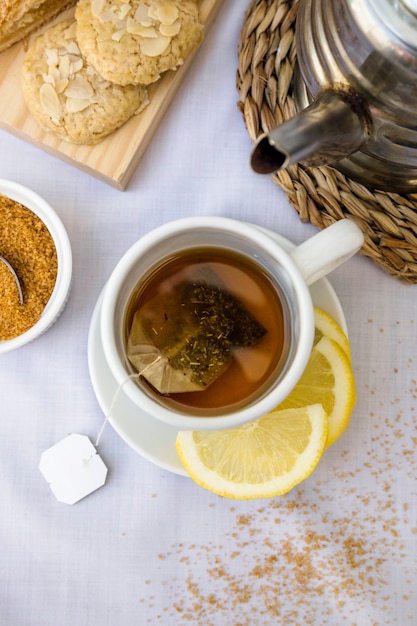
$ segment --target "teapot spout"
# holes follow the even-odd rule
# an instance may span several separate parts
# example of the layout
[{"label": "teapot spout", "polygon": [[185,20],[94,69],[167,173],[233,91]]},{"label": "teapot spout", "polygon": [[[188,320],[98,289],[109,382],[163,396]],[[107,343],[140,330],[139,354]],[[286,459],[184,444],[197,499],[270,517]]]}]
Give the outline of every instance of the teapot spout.
[{"label": "teapot spout", "polygon": [[347,92],[328,90],[315,101],[295,116],[258,139],[251,154],[251,166],[256,173],[270,174],[299,162],[309,166],[316,166],[334,163],[357,151],[368,140],[370,133],[369,117],[359,98]]}]

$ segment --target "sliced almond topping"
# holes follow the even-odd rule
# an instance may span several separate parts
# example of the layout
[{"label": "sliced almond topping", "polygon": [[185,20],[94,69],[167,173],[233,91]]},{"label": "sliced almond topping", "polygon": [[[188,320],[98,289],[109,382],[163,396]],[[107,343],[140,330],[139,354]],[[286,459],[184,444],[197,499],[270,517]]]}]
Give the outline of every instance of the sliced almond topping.
[{"label": "sliced almond topping", "polygon": [[81,52],[75,40],[71,40],[66,46],[66,49],[69,54],[76,55],[81,55]]},{"label": "sliced almond topping", "polygon": [[74,74],[82,69],[84,64],[83,59],[83,57],[70,55],[69,57],[70,61],[71,69],[71,73]]},{"label": "sliced almond topping", "polygon": [[105,0],[92,0],[91,3],[91,11],[93,16],[96,17],[100,18],[101,15],[103,11],[105,4]]},{"label": "sliced almond topping", "polygon": [[102,13],[98,16],[101,22],[108,22],[117,20],[117,16],[115,14],[114,10],[110,9],[111,10]]},{"label": "sliced almond topping", "polygon": [[69,113],[76,113],[81,111],[87,108],[91,103],[91,99],[75,98],[67,98],[65,106]]},{"label": "sliced almond topping", "polygon": [[159,29],[160,34],[166,36],[172,37],[176,35],[180,32],[181,28],[181,22],[178,18],[176,21],[169,25],[166,25],[161,23]]},{"label": "sliced almond topping", "polygon": [[80,77],[76,77],[75,79],[70,82],[65,92],[66,98],[87,99],[92,98],[94,91],[90,83],[86,80]]},{"label": "sliced almond topping", "polygon": [[45,83],[49,83],[54,86],[55,85],[55,81],[53,77],[50,74],[44,73],[42,75],[43,80]]},{"label": "sliced almond topping", "polygon": [[168,47],[170,43],[171,39],[170,37],[165,37],[161,35],[156,38],[148,39],[144,39],[140,44],[141,50],[144,55],[151,57],[155,57],[161,55]]},{"label": "sliced almond topping", "polygon": [[145,26],[139,22],[132,18],[127,18],[126,30],[131,34],[139,35],[145,38],[155,38],[159,35],[153,26]]},{"label": "sliced almond topping", "polygon": [[55,48],[45,48],[45,52],[47,63],[50,66],[54,66],[58,65],[58,50]]},{"label": "sliced almond topping", "polygon": [[64,54],[66,55],[60,57],[59,64],[59,71],[60,77],[68,78],[71,74],[71,65],[70,58],[68,54]]},{"label": "sliced almond topping", "polygon": [[57,93],[58,94],[63,93],[69,83],[69,79],[67,78],[62,78],[55,83],[55,89]]},{"label": "sliced almond topping", "polygon": [[57,68],[59,67],[49,66],[48,69],[48,73],[54,82],[54,83],[60,79],[61,78],[61,74],[59,69]]},{"label": "sliced almond topping", "polygon": [[47,83],[43,83],[40,88],[40,102],[43,109],[55,123],[58,123],[61,116],[61,110],[58,96],[54,88],[51,84]]},{"label": "sliced almond topping", "polygon": [[178,10],[176,6],[169,0],[158,0],[157,4],[149,7],[148,13],[148,17],[155,19],[159,21],[165,25],[169,25],[173,23],[178,17]]},{"label": "sliced almond topping", "polygon": [[148,15],[148,11],[149,7],[144,4],[139,4],[139,5],[135,12],[134,17],[135,21],[139,22],[143,25],[146,26],[150,26],[154,24],[154,20],[151,19]]},{"label": "sliced almond topping", "polygon": [[126,28],[122,28],[112,33],[111,38],[113,40],[119,42],[123,36],[126,32]]},{"label": "sliced almond topping", "polygon": [[124,4],[120,9],[117,16],[119,20],[124,20],[128,14],[131,10],[131,8],[129,4]]},{"label": "sliced almond topping", "polygon": [[70,26],[66,29],[64,33],[64,37],[66,40],[70,39],[74,39],[75,41],[76,36],[76,32],[77,24],[74,20],[74,22],[70,24]]}]

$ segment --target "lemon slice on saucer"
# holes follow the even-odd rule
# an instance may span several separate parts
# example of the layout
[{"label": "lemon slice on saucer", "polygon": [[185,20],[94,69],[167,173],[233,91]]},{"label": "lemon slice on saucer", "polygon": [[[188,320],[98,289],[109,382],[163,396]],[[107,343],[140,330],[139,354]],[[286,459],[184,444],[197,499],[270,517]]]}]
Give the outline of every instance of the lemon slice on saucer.
[{"label": "lemon slice on saucer", "polygon": [[316,403],[321,403],[328,416],[328,435],[326,448],[335,442],[347,429],[356,400],[356,390],[354,377],[350,361],[346,353],[336,341],[323,335],[319,342],[314,346],[307,366],[301,378],[289,396],[279,405],[278,409],[300,408]]},{"label": "lemon slice on saucer", "polygon": [[315,323],[315,333],[314,344],[317,344],[320,339],[324,336],[331,338],[338,343],[343,350],[350,361],[351,361],[351,352],[348,337],[335,320],[325,311],[317,307],[314,309]]},{"label": "lemon slice on saucer", "polygon": [[311,474],[320,460],[327,441],[328,418],[321,404],[298,409],[276,410],[246,425],[229,430],[196,432],[190,431],[182,431],[177,434],[176,447],[181,461],[191,478],[202,487],[225,497],[237,499],[250,499],[272,497],[285,494]]}]

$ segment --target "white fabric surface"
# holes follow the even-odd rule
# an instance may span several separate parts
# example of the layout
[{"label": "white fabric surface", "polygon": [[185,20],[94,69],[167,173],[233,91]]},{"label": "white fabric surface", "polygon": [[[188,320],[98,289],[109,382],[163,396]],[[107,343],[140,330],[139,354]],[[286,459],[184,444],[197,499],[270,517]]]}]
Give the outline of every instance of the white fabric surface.
[{"label": "white fabric surface", "polygon": [[138,455],[107,425],[98,451],[109,468],[107,485],[73,506],[58,503],[38,469],[41,452],[73,431],[95,438],[104,419],[91,385],[87,361],[87,341],[90,318],[101,289],[119,258],[143,234],[168,220],[191,215],[224,215],[261,224],[299,243],[317,230],[311,225],[302,224],[283,193],[267,178],[254,174],[248,164],[251,145],[238,108],[235,81],[239,35],[247,0],[227,0],[125,192],[121,192],[1,130],[0,135],[0,176],[31,187],[53,205],[68,230],[74,253],[74,284],[68,306],[56,325],[41,338],[14,353],[0,355],[0,551],[0,623],[5,626],[105,626],[197,624],[206,626],[243,625],[312,624],[376,626],[417,624],[417,600],[415,592],[417,523],[416,452],[417,448],[416,289],[387,275],[369,260],[358,255],[329,277],[344,308],[349,330],[358,396],[349,431],[325,455],[313,476],[283,498],[247,502],[224,500],[196,486],[191,480],[164,470]]}]

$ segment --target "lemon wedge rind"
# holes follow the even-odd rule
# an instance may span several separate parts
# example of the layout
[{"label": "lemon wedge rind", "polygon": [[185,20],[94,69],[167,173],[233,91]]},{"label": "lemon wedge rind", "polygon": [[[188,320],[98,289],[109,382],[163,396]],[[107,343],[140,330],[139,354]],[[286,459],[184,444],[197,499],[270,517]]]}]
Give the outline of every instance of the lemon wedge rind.
[{"label": "lemon wedge rind", "polygon": [[317,344],[320,339],[325,336],[336,341],[345,353],[350,363],[351,361],[351,353],[349,341],[347,336],[338,323],[325,311],[317,307],[314,308],[315,326],[315,339],[314,343]]},{"label": "lemon wedge rind", "polygon": [[309,361],[303,374],[294,389],[278,408],[282,409],[293,408],[300,408],[307,405],[320,402],[327,413],[329,422],[327,447],[333,444],[346,430],[349,424],[351,415],[356,402],[356,393],[355,380],[350,362],[345,352],[336,341],[328,337],[322,337],[313,348]]},{"label": "lemon wedge rind", "polygon": [[288,492],[311,475],[320,460],[327,442],[328,424],[327,415],[320,403],[300,409],[276,410],[249,424],[225,431],[210,431],[204,432],[182,431],[178,433],[176,444],[178,454],[183,465],[190,477],[200,486],[223,497],[245,500],[280,496]]}]

